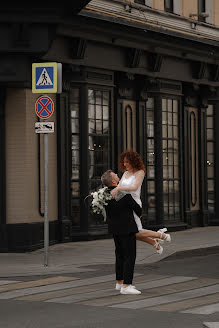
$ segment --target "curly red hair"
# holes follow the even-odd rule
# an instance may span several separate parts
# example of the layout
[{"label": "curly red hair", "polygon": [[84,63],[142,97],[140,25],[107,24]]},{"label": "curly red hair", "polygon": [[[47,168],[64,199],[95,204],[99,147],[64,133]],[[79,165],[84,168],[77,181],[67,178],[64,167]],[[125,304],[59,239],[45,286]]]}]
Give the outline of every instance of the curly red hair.
[{"label": "curly red hair", "polygon": [[124,159],[125,157],[130,164],[134,170],[138,171],[139,170],[144,170],[142,171],[146,172],[146,170],[142,160],[140,156],[136,151],[132,150],[126,150],[122,152],[119,157],[119,168],[123,173],[126,169],[124,165]]}]

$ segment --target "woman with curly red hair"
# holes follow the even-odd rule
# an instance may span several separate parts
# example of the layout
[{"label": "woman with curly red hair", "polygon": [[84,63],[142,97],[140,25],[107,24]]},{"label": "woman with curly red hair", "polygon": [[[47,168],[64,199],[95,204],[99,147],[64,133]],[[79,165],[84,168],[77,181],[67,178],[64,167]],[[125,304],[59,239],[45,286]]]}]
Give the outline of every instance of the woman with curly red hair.
[{"label": "woman with curly red hair", "polygon": [[[117,187],[112,190],[111,193],[113,198],[120,199],[124,193],[130,193],[136,202],[141,206],[142,206],[140,197],[141,193],[141,186],[144,179],[146,170],[142,160],[140,156],[136,151],[132,150],[125,150],[119,157],[119,168],[124,173]],[[165,240],[170,242],[171,238],[169,234],[165,234],[166,228],[161,229],[157,232],[150,230],[143,229],[141,220],[134,211],[133,214],[139,231],[136,235],[136,239],[141,241],[146,242],[154,246],[158,254],[162,254],[164,248],[159,244],[159,240]]]}]

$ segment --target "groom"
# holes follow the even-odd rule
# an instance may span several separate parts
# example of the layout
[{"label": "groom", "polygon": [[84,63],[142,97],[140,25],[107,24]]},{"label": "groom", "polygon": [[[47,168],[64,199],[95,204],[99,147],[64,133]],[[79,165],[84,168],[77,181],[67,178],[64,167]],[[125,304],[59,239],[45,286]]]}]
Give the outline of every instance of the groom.
[{"label": "groom", "polygon": [[[136,237],[135,235],[138,231],[136,223],[133,214],[133,209],[139,217],[141,214],[141,208],[135,201],[130,194],[126,194],[124,197],[117,201],[115,199],[111,199],[106,207],[106,211],[108,226],[109,233],[113,235],[115,245],[116,265],[116,290],[120,290],[120,294],[142,294],[132,284],[135,263],[136,257]],[[116,187],[119,181],[117,174],[110,170],[108,170],[102,175],[101,179],[102,183],[106,186],[111,190]]]}]

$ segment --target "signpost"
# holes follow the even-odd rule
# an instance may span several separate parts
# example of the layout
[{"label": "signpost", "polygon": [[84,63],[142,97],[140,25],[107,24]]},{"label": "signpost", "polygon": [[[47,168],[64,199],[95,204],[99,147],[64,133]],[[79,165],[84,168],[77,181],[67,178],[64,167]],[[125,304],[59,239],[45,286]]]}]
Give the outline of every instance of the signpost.
[{"label": "signpost", "polygon": [[[62,87],[62,65],[59,63],[32,63],[32,92],[44,94],[45,93],[61,93]],[[44,197],[45,201],[44,210],[44,266],[48,266],[49,233],[48,206],[48,134],[54,132],[54,122],[43,121],[45,122],[35,122],[35,133],[44,133],[44,191],[45,195]],[[38,98],[35,104],[35,112],[37,116],[41,119],[46,120],[51,117],[54,111],[54,104],[52,99],[47,95],[43,95]]]}]

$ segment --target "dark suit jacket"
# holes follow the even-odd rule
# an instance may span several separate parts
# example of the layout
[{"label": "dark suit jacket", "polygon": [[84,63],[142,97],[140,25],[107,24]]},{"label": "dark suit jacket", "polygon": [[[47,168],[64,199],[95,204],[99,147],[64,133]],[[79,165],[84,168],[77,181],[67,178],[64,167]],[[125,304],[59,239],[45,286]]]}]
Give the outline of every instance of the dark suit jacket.
[{"label": "dark suit jacket", "polygon": [[[135,201],[130,194],[127,194],[117,202],[115,199],[111,199],[105,209],[106,209],[108,227],[109,233],[114,234],[122,234],[137,233],[138,229],[134,218],[133,211],[139,216],[141,216],[142,209],[141,208]],[[111,190],[115,187],[111,187],[109,189]]]}]

